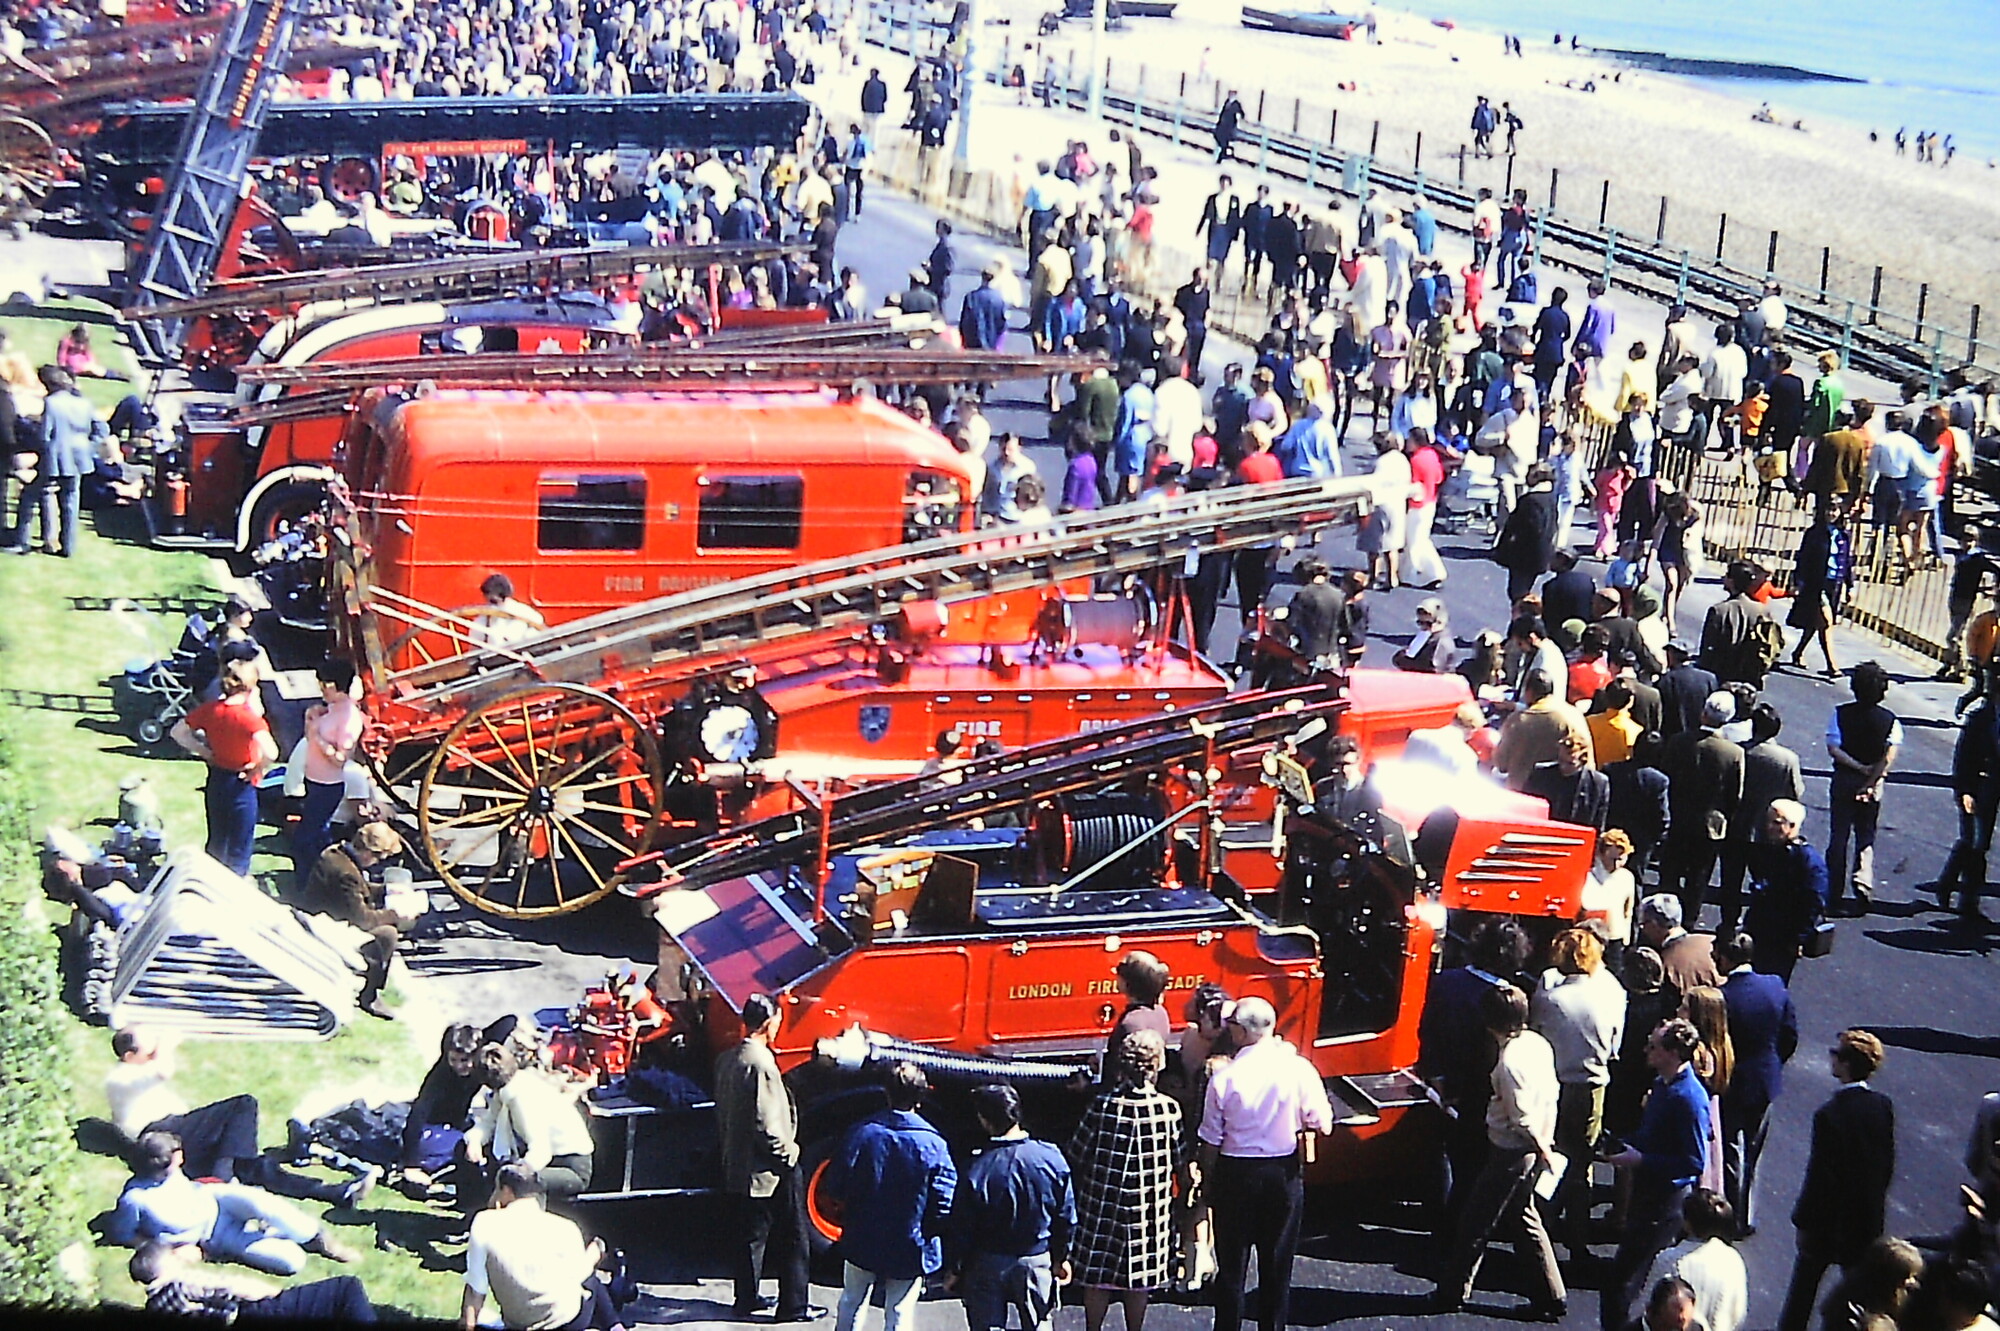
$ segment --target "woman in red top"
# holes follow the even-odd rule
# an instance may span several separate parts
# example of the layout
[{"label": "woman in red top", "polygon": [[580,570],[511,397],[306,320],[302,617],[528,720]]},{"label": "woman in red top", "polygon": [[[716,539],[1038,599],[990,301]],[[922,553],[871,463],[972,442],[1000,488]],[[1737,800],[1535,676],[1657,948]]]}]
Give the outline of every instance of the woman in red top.
[{"label": "woman in red top", "polygon": [[1405,551],[1406,570],[1412,580],[1411,585],[1426,590],[1433,590],[1443,585],[1448,573],[1432,539],[1438,494],[1445,477],[1444,461],[1427,428],[1413,427],[1405,441],[1412,481]]},{"label": "woman in red top", "polygon": [[1269,426],[1262,422],[1250,422],[1244,433],[1247,444],[1246,456],[1238,463],[1236,471],[1237,481],[1241,484],[1276,484],[1283,479],[1282,467],[1272,452],[1274,436]]},{"label": "woman in red top", "polygon": [[173,728],[172,738],[180,747],[210,764],[205,794],[208,833],[205,849],[210,856],[240,876],[249,872],[257,822],[257,788],[263,773],[278,760],[277,746],[265,719],[257,708],[255,671],[245,662],[231,662],[221,671],[221,696],[194,709]]}]

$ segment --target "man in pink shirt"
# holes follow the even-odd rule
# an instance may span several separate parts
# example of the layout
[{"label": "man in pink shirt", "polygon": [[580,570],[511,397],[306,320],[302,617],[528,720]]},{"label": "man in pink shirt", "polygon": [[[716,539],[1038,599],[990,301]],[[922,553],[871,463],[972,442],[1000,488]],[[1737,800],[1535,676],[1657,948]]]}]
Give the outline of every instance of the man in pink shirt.
[{"label": "man in pink shirt", "polygon": [[351,696],[356,676],[351,663],[330,658],[316,668],[323,701],[307,711],[303,746],[305,791],[301,818],[291,840],[296,877],[301,884],[323,850],[332,842],[331,826],[346,793],[346,770],[365,728],[366,718]]},{"label": "man in pink shirt", "polygon": [[1420,427],[1411,430],[1405,441],[1413,486],[1409,507],[1405,547],[1405,566],[1412,586],[1427,590],[1441,587],[1447,576],[1445,567],[1432,539],[1438,494],[1445,477],[1443,460],[1428,431]]},{"label": "man in pink shirt", "polygon": [[1211,1205],[1219,1270],[1215,1288],[1216,1328],[1241,1327],[1249,1249],[1259,1250],[1260,1331],[1282,1331],[1288,1324],[1291,1275],[1303,1207],[1302,1138],[1307,1132],[1329,1133],[1334,1119],[1323,1081],[1314,1066],[1289,1043],[1273,1034],[1277,1015],[1268,1000],[1252,996],[1238,1001],[1228,1021],[1238,1041],[1237,1053],[1214,1073],[1207,1089],[1201,1127],[1201,1187]]}]

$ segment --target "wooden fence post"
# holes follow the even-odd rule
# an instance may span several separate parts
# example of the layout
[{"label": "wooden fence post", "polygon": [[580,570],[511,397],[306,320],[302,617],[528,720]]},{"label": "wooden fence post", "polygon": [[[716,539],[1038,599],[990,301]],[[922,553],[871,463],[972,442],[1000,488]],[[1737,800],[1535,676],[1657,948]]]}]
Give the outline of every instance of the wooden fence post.
[{"label": "wooden fence post", "polygon": [[1611,183],[1607,177],[1602,183],[1600,206],[1599,226],[1602,227],[1608,223],[1608,206]]},{"label": "wooden fence post", "polygon": [[1552,167],[1550,173],[1548,200],[1548,208],[1552,211],[1556,210],[1559,181],[1559,168]]},{"label": "wooden fence post", "polygon": [[1661,195],[1656,232],[1656,243],[1665,244],[1668,209],[1668,197]]}]

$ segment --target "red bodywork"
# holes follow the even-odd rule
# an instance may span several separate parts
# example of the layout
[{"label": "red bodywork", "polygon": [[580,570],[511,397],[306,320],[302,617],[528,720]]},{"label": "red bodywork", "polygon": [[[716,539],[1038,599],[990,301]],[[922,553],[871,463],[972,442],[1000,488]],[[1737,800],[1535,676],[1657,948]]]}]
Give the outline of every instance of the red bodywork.
[{"label": "red bodywork", "polygon": [[[318,318],[286,320],[266,333],[260,346],[245,356],[251,364],[319,364],[439,353],[439,337],[448,329],[476,329],[490,350],[526,349],[575,354],[585,349],[593,332],[612,326],[609,310],[580,303],[567,309],[542,302],[522,302],[516,306],[449,307],[428,303],[333,314]],[[215,417],[188,422],[189,531],[235,542],[245,500],[262,480],[294,469],[331,467],[346,423],[342,412],[246,428]],[[265,401],[307,390],[310,386],[240,393],[239,402]],[[252,548],[273,533],[252,528],[243,544]]]}]

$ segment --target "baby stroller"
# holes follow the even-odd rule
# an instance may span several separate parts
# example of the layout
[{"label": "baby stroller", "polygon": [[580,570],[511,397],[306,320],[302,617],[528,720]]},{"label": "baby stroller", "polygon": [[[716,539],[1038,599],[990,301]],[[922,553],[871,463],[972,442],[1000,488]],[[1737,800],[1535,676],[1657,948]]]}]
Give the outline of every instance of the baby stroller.
[{"label": "baby stroller", "polygon": [[1491,534],[1497,530],[1497,514],[1501,495],[1494,458],[1468,450],[1457,470],[1447,478],[1441,490],[1437,527],[1439,531],[1457,534],[1467,532],[1475,519]]},{"label": "baby stroller", "polygon": [[156,749],[165,743],[173,726],[191,711],[203,690],[213,681],[218,667],[214,631],[204,616],[192,613],[177,646],[169,657],[129,663],[115,691],[118,714],[134,727],[134,735],[142,746]]}]

